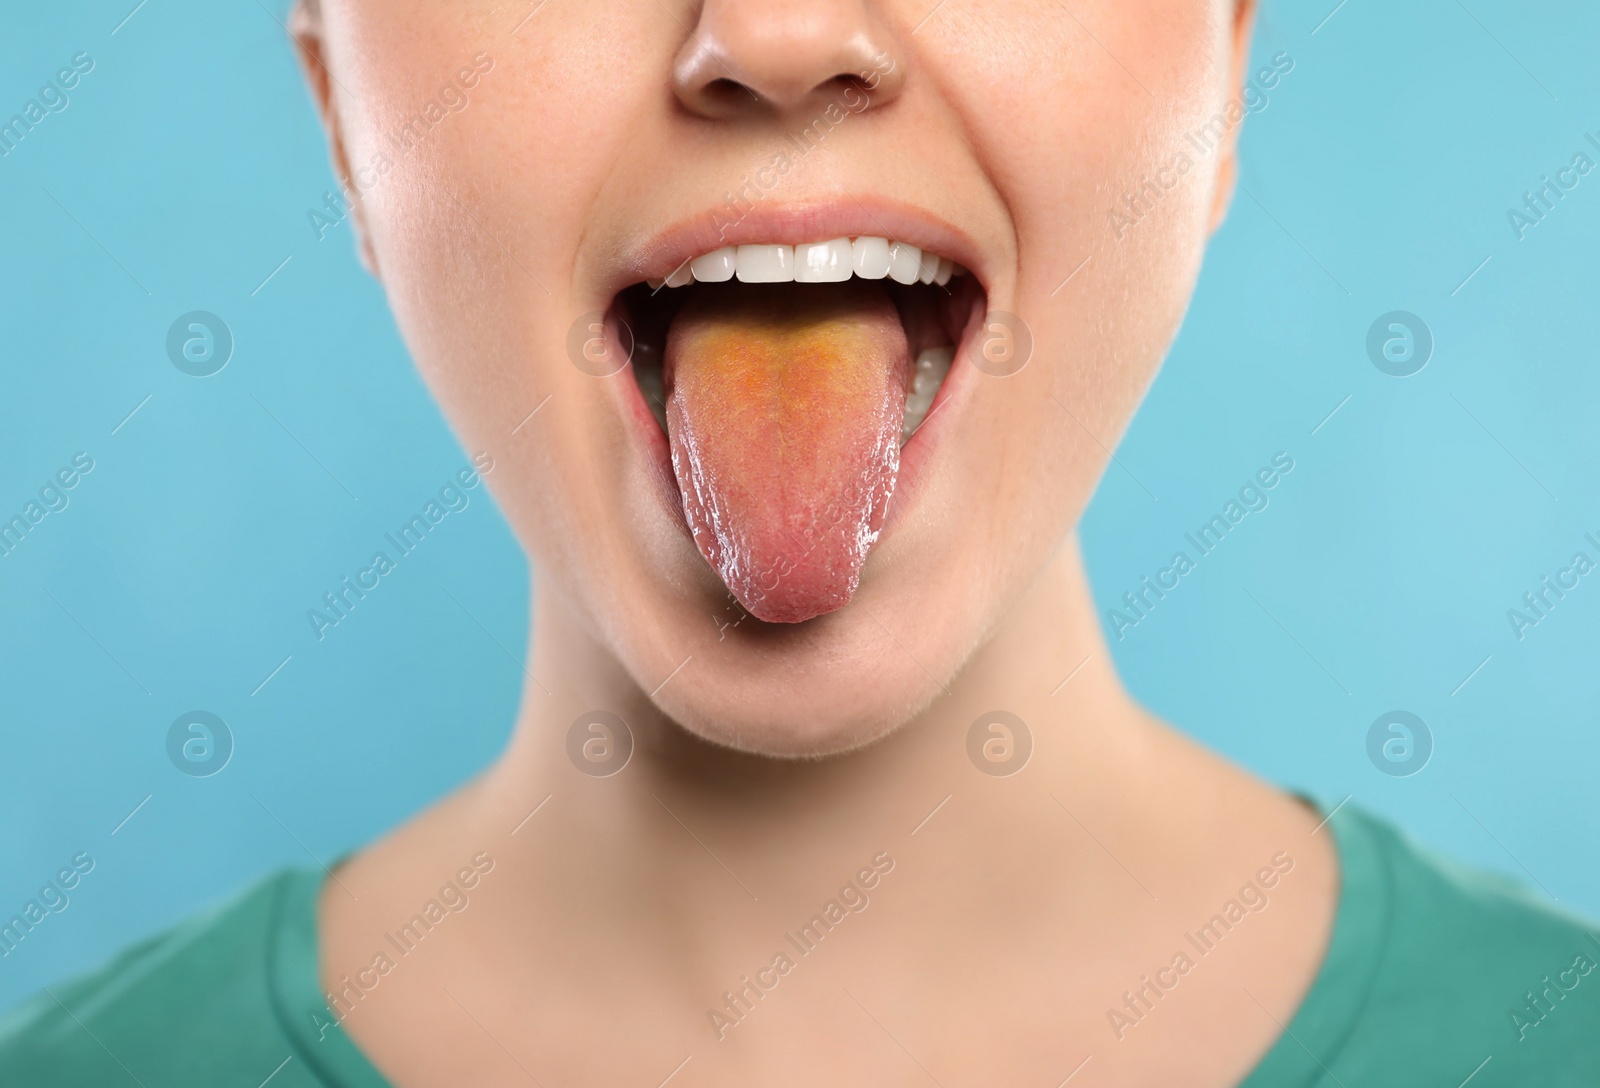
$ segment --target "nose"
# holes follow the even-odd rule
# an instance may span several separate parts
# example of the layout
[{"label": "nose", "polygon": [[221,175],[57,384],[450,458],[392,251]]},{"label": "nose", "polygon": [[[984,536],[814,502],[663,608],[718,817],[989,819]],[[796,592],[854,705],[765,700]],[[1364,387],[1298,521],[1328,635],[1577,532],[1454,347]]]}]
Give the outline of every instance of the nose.
[{"label": "nose", "polygon": [[691,33],[674,63],[674,92],[682,104],[693,113],[712,119],[732,119],[747,115],[800,113],[840,99],[857,112],[883,105],[898,95],[904,83],[905,65],[887,29],[873,15],[866,0],[705,0]]}]

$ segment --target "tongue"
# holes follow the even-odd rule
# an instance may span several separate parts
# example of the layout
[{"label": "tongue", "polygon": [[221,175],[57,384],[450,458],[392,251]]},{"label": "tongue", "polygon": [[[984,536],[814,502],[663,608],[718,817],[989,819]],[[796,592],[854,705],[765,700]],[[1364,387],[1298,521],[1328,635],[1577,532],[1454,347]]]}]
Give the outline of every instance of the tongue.
[{"label": "tongue", "polygon": [[874,281],[854,280],[836,284],[699,285],[669,327],[664,364],[669,442],[688,521],[698,548],[747,612],[766,622],[798,623],[847,604],[858,586],[861,567],[878,537],[896,480],[910,362],[907,338],[896,307],[882,286]]}]

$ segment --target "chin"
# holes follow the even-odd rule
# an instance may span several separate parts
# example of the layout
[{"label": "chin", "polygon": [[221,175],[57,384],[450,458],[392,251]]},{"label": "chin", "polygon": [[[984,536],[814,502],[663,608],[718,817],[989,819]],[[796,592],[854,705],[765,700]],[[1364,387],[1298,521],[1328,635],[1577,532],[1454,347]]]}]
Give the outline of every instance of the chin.
[{"label": "chin", "polygon": [[[952,587],[959,600],[930,607],[926,582],[892,555],[875,556],[853,601],[839,610],[798,624],[773,624],[727,610],[719,631],[710,618],[727,594],[698,586],[688,596],[651,594],[650,605],[615,618],[605,648],[628,672],[655,712],[695,738],[752,755],[789,760],[843,754],[879,741],[913,720],[945,692],[977,642],[983,619],[970,613],[966,586]],[[663,655],[656,640],[640,641],[642,629],[657,632],[678,649]],[[967,617],[940,627],[930,626],[932,614]],[[656,611],[653,621],[641,622],[643,611]]]},{"label": "chin", "polygon": [[941,684],[905,655],[864,612],[848,609],[797,627],[745,622],[718,645],[719,652],[696,658],[653,699],[658,709],[679,727],[707,742],[746,753],[778,759],[818,758],[847,753],[880,740],[911,721],[939,695]]}]

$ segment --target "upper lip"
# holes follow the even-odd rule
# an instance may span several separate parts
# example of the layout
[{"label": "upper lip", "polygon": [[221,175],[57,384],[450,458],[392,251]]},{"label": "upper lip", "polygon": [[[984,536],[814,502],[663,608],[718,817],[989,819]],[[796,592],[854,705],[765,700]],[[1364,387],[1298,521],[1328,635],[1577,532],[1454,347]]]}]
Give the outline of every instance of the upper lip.
[{"label": "upper lip", "polygon": [[755,206],[741,215],[727,204],[711,208],[682,220],[627,250],[619,263],[616,280],[609,288],[612,296],[636,282],[663,279],[689,260],[726,246],[746,244],[805,244],[845,237],[878,236],[920,247],[963,265],[986,286],[985,259],[972,239],[960,228],[924,210],[884,197],[864,195],[831,200]]}]

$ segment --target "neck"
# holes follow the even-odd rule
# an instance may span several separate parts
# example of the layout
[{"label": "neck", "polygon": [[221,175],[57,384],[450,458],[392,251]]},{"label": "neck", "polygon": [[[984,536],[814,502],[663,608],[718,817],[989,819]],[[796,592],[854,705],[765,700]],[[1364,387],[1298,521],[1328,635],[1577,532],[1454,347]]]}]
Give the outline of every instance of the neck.
[{"label": "neck", "polygon": [[[419,984],[394,987],[398,1020],[351,1019],[364,1044],[405,1052],[411,1038],[393,1024],[458,1022],[473,1043],[450,1052],[452,1061],[483,1042],[455,1008],[504,1009],[496,1030],[552,1025],[540,1042],[588,1074],[597,1055],[573,1009],[602,1008],[629,1029],[627,1053],[608,1054],[608,1082],[648,1082],[661,1055],[691,1045],[703,1078],[770,1084],[846,1003],[838,987],[866,978],[900,991],[896,1015],[947,1035],[979,1081],[990,1073],[1003,1035],[1009,1084],[1059,1075],[1057,1032],[1106,1030],[1107,1003],[1118,1008],[1137,970],[1173,961],[1182,936],[1282,852],[1293,858],[1298,876],[1275,891],[1270,918],[1184,992],[1222,1013],[1172,1044],[1185,1057],[1219,1036],[1213,1024],[1246,1021],[1273,1028],[1255,1008],[1293,1004],[1314,971],[1331,922],[1337,877],[1329,841],[1313,814],[1194,746],[1141,711],[1121,690],[1101,638],[1077,549],[1070,545],[1051,563],[938,700],[881,742],[828,759],[776,760],[714,747],[663,719],[622,669],[550,593],[536,607],[530,686],[511,745],[488,775],[357,859],[322,895],[323,977],[330,990],[387,946],[384,936],[469,857],[493,869],[465,924],[449,924],[404,971]],[[635,744],[629,763],[609,778],[582,773],[567,752],[573,720],[599,708],[626,719]],[[797,969],[803,981],[784,987],[786,1017],[766,1014],[768,1057],[708,1047],[737,1029],[777,978]],[[839,1040],[809,1058],[859,1073],[865,1052]],[[1025,735],[1032,757],[1013,775],[994,775]],[[1010,733],[988,728],[997,710],[1013,715]],[[995,1035],[994,1007],[1016,1021]],[[1259,1054],[1267,1041],[1252,1034],[1241,1045]]]},{"label": "neck", "polygon": [[[584,833],[572,850],[652,859],[634,871],[637,881],[703,878],[708,852],[753,893],[784,883],[782,859],[811,858],[847,867],[893,840],[902,841],[948,797],[950,801],[927,825],[954,811],[1001,826],[1011,819],[1038,820],[1040,805],[1107,799],[1107,785],[1132,776],[1156,728],[1122,690],[1101,637],[1075,539],[1059,553],[940,698],[890,736],[855,752],[820,760],[776,760],[717,747],[688,734],[660,715],[643,692],[551,593],[539,595],[530,637],[535,654],[515,736],[481,793],[499,822],[520,818],[549,796],[550,805],[535,821],[564,809],[561,823],[576,818]],[[626,719],[635,748],[624,771],[603,779],[575,772],[566,740],[575,718],[602,708]],[[1009,776],[995,776],[1029,740],[1033,751],[1024,769]],[[978,726],[977,756],[968,755],[974,725],[998,710],[1015,717]],[[975,853],[990,849],[981,839],[967,841]]]}]

